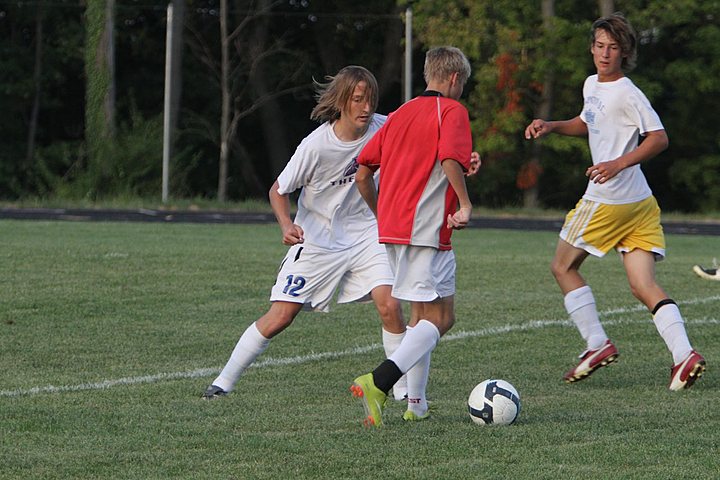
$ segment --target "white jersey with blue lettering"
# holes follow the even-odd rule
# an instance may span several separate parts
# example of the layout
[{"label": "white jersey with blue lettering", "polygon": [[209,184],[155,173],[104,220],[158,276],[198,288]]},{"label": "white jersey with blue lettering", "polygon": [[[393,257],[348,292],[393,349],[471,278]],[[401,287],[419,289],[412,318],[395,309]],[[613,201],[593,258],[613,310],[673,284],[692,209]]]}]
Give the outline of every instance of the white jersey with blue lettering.
[{"label": "white jersey with blue lettering", "polygon": [[[637,148],[639,140],[639,136],[651,131],[663,130],[664,128],[659,117],[644,94],[627,76],[611,82],[599,82],[597,73],[586,78],[583,89],[584,105],[580,117],[587,125],[590,149],[594,166],[599,163],[613,160]],[[650,196],[652,192],[641,169],[641,165],[637,164],[623,170],[615,177],[602,184],[589,182],[583,198],[592,201],[607,204],[626,204],[640,201]]]},{"label": "white jersey with blue lettering", "polygon": [[298,202],[298,210],[293,222],[304,229],[305,247],[339,251],[356,245],[370,234],[377,238],[377,221],[360,195],[355,184],[355,174],[358,168],[357,157],[367,142],[384,123],[387,117],[379,114],[374,114],[365,135],[355,141],[347,142],[340,140],[333,131],[333,122],[325,122],[303,139],[288,163],[277,179],[280,194],[288,194],[302,187]]}]

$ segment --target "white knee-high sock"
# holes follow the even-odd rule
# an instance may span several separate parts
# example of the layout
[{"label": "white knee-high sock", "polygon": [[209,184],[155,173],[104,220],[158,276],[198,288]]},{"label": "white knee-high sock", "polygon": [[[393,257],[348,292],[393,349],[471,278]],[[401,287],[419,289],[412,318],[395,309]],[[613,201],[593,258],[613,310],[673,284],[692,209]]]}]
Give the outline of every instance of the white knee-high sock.
[{"label": "white knee-high sock", "polygon": [[608,338],[600,322],[593,294],[589,286],[586,285],[567,293],[564,298],[564,302],[566,310],[577,327],[589,350],[595,350],[601,347],[608,339]]},{"label": "white knee-high sock", "polygon": [[429,377],[432,350],[421,357],[419,361],[414,365],[410,369],[407,373],[407,384],[408,410],[422,416],[427,412],[428,408],[426,393]]},{"label": "white knee-high sock", "polygon": [[256,323],[252,323],[245,331],[237,343],[228,361],[218,377],[211,383],[217,386],[228,392],[232,391],[235,384],[241,375],[269,345],[270,340],[262,335],[257,328]]},{"label": "white knee-high sock", "polygon": [[395,364],[402,373],[406,373],[427,353],[432,351],[437,344],[440,338],[440,333],[438,329],[434,324],[427,320],[420,320],[413,328],[406,332],[406,335],[398,348],[388,359],[395,363]]},{"label": "white knee-high sock", "polygon": [[[383,327],[382,332],[382,336],[384,349],[387,359],[395,352],[400,345],[405,335],[405,332],[397,334],[386,331]],[[392,389],[393,391],[393,396],[395,400],[403,400],[407,394],[407,376],[403,375],[394,385]]]},{"label": "white knee-high sock", "polygon": [[673,303],[662,305],[655,313],[653,320],[658,331],[672,354],[674,363],[676,365],[681,362],[689,355],[692,350],[685,328],[683,319],[677,305]]}]

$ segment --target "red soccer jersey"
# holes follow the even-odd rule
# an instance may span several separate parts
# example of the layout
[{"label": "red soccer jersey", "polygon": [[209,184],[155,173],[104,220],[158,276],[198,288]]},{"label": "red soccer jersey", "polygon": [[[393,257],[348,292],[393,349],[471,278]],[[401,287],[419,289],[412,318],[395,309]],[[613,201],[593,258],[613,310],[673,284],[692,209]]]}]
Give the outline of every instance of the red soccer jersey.
[{"label": "red soccer jersey", "polygon": [[447,229],[446,218],[457,210],[458,199],[441,166],[441,161],[451,159],[459,162],[466,171],[469,167],[472,148],[472,140],[468,112],[459,102],[427,92],[422,96],[410,100],[389,116],[387,121],[364,148],[357,162],[374,170],[380,168],[380,177],[378,203],[378,223],[379,241],[383,243],[404,244],[433,247],[442,250],[451,250],[451,229]]}]

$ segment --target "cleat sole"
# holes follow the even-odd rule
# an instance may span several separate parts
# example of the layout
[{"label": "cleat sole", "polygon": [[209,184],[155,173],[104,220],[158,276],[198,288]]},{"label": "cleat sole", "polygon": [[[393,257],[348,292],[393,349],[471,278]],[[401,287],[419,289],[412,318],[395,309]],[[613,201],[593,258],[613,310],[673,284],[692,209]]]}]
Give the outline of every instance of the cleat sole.
[{"label": "cleat sole", "polygon": [[588,370],[580,374],[575,375],[571,377],[565,378],[565,383],[574,383],[578,381],[583,380],[587,378],[598,369],[602,367],[606,367],[612,364],[616,361],[619,356],[619,352],[611,355],[604,359],[596,365]]},{"label": "cleat sole", "polygon": [[695,365],[693,369],[689,374],[683,389],[687,389],[691,387],[695,382],[698,379],[702,376],[706,368],[706,365],[704,361],[700,361]]}]

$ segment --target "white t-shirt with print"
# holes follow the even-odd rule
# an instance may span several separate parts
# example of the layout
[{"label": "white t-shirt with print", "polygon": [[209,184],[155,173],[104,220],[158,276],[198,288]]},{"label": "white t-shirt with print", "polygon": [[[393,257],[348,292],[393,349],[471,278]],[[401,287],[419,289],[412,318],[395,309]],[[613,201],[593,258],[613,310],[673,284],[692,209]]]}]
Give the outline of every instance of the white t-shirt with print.
[{"label": "white t-shirt with print", "polygon": [[[593,164],[613,160],[637,148],[640,134],[664,129],[659,117],[644,94],[627,76],[611,82],[599,82],[596,74],[586,79],[583,89],[584,105],[580,117],[587,124],[589,143]],[[639,164],[623,170],[615,177],[602,184],[596,184],[590,180],[583,198],[588,200],[606,204],[623,204],[636,202],[653,195]]]},{"label": "white t-shirt with print", "polygon": [[377,222],[371,211],[360,195],[355,184],[355,174],[358,168],[357,157],[362,149],[375,132],[383,125],[387,117],[379,114],[374,114],[366,132],[360,139],[349,142],[341,141],[334,133],[331,122],[325,122],[303,139],[288,163],[277,179],[280,194],[288,194],[302,187],[298,202],[298,209],[294,222],[303,228],[306,247],[316,247],[329,250],[338,251],[355,245],[369,234],[377,236]]}]

